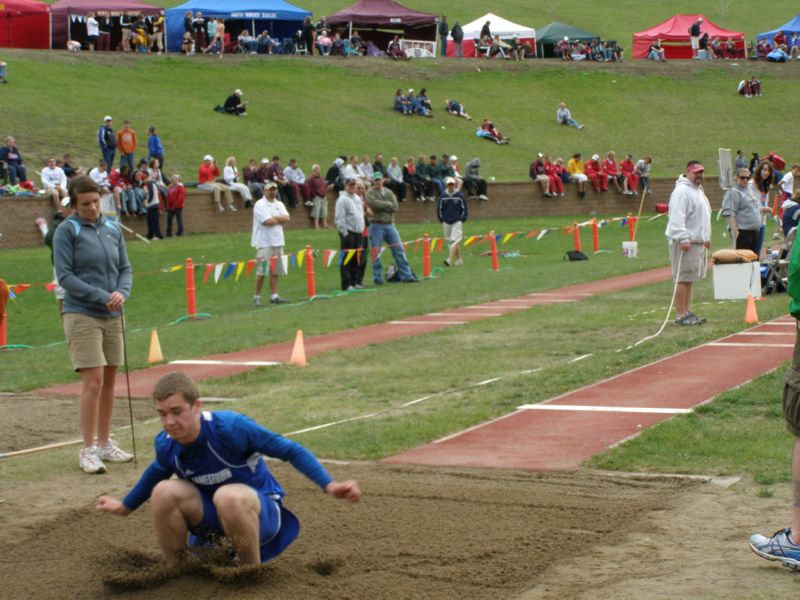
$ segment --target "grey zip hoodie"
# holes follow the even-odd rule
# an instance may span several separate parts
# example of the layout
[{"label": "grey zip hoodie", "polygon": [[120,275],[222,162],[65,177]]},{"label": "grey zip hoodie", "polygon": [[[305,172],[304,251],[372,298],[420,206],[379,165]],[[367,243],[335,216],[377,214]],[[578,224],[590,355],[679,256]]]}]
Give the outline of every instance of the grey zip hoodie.
[{"label": "grey zip hoodie", "polygon": [[132,270],[126,251],[125,242],[121,231],[117,225],[102,215],[95,224],[84,220],[73,214],[60,225],[55,234],[53,246],[56,271],[59,284],[66,291],[62,313],[79,313],[99,318],[118,317],[121,313],[107,310],[106,305],[113,291],[118,291],[127,299],[130,295],[132,280]]}]

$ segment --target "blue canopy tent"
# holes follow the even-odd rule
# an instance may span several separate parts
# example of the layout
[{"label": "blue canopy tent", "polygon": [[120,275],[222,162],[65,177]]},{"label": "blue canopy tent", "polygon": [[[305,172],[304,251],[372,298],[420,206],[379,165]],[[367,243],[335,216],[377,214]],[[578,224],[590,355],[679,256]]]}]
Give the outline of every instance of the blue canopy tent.
[{"label": "blue canopy tent", "polygon": [[188,2],[167,10],[165,14],[167,45],[168,51],[179,51],[182,37],[184,33],[184,18],[187,11],[202,12],[204,18],[223,18],[226,23],[226,34],[230,33],[232,39],[236,38],[242,29],[248,29],[254,36],[266,29],[273,38],[292,37],[301,26],[304,19],[312,13],[282,0],[189,0]]},{"label": "blue canopy tent", "polygon": [[787,23],[773,30],[761,33],[757,35],[757,40],[766,39],[771,45],[775,34],[782,31],[788,38],[793,33],[800,35],[800,15],[797,15]]}]

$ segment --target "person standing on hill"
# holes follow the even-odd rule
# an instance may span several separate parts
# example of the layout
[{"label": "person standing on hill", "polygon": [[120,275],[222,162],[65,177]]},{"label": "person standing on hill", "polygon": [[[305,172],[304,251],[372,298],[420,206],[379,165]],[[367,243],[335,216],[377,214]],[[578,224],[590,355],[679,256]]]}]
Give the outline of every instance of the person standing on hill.
[{"label": "person standing on hill", "polygon": [[693,284],[705,276],[707,261],[706,251],[711,247],[711,209],[702,187],[704,172],[704,167],[699,161],[693,160],[687,164],[685,174],[679,177],[669,200],[669,219],[665,234],[668,239],[669,250],[673,276],[676,286],[675,296],[676,312],[675,324],[681,326],[705,324],[706,319],[697,317],[691,310]]},{"label": "person standing on hill", "polygon": [[[137,136],[134,130],[130,127],[130,123],[128,119],[124,120],[122,129],[117,134],[117,146],[120,151],[120,167],[127,164],[131,170],[135,170],[135,154],[138,144]],[[109,168],[113,168],[113,164],[109,163]]]},{"label": "person standing on hill", "polygon": [[102,156],[109,169],[113,168],[114,160],[116,152],[117,139],[112,126],[112,116],[106,116],[98,131],[97,137]]},{"label": "person standing on hill", "polygon": [[690,35],[690,41],[692,52],[692,58],[697,58],[700,46],[701,26],[703,22],[703,18],[701,16],[698,20],[691,25],[688,31]]},{"label": "person standing on hill", "polygon": [[463,43],[464,33],[459,21],[455,21],[455,22],[451,31],[450,34],[454,42],[454,56],[458,58],[463,58]]},{"label": "person standing on hill", "polygon": [[442,15],[439,21],[438,28],[438,32],[440,40],[440,53],[442,57],[446,57],[447,42],[447,38],[449,33],[449,28],[446,16]]}]

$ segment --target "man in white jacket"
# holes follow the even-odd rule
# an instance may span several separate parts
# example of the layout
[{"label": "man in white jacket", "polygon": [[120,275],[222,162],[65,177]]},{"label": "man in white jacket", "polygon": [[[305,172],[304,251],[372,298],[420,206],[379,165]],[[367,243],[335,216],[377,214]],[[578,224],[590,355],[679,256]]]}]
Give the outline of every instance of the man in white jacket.
[{"label": "man in white jacket", "polygon": [[47,161],[47,166],[41,171],[41,180],[45,193],[50,196],[54,207],[57,212],[62,211],[61,200],[67,196],[67,178],[65,172],[57,165],[54,157],[49,157]]},{"label": "man in white jacket", "polygon": [[706,251],[711,246],[711,209],[702,187],[704,168],[700,161],[691,161],[687,164],[685,174],[679,177],[669,202],[669,220],[665,233],[668,239],[673,278],[676,283],[675,299],[676,309],[675,324],[680,326],[695,325],[702,325],[707,319],[697,317],[691,310],[693,283],[705,276],[707,261]]}]

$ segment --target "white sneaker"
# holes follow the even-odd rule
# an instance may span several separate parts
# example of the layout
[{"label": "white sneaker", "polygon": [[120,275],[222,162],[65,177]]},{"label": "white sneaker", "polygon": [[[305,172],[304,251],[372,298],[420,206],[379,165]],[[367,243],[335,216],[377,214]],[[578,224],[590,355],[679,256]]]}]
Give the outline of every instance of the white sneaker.
[{"label": "white sneaker", "polygon": [[229,211],[232,212],[236,212],[237,210],[235,206],[231,205],[229,205],[228,208]]},{"label": "white sneaker", "polygon": [[216,204],[216,210],[219,212],[224,212],[225,209],[221,206],[223,205],[218,204],[217,206]]},{"label": "white sneaker", "polygon": [[79,453],[79,464],[82,471],[88,474],[101,474],[106,472],[105,466],[98,456],[96,446],[81,449]]},{"label": "white sneaker", "polygon": [[133,459],[133,455],[122,450],[113,440],[109,440],[108,442],[101,446],[96,447],[96,454],[99,460],[103,460],[114,463],[125,463],[129,462]]},{"label": "white sneaker", "polygon": [[252,302],[253,306],[256,307],[261,307],[262,305],[260,296],[254,296]]}]

